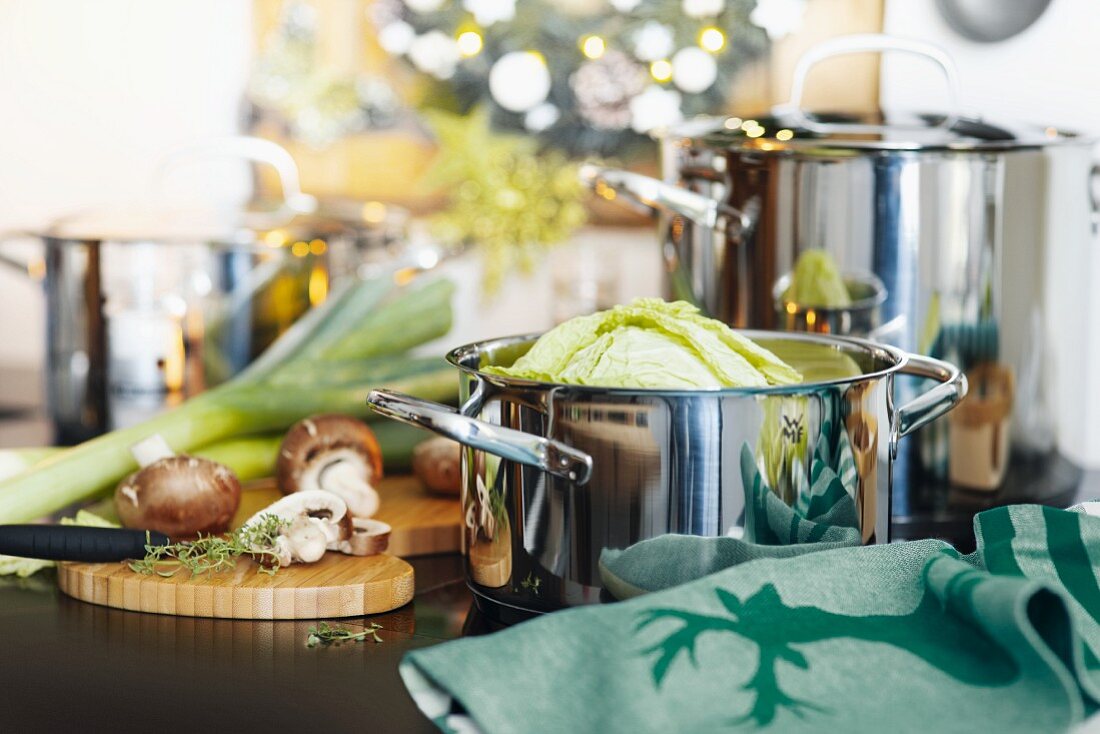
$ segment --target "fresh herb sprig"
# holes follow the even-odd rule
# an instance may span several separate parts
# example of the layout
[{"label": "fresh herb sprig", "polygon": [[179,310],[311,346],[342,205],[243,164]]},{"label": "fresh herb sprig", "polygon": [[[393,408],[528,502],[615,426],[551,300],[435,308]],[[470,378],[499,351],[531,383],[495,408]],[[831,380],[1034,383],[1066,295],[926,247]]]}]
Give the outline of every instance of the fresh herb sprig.
[{"label": "fresh herb sprig", "polygon": [[128,564],[134,572],[144,574],[156,574],[163,577],[170,577],[182,569],[189,569],[192,576],[210,572],[219,572],[234,568],[238,559],[246,556],[257,562],[260,572],[273,575],[281,566],[276,549],[276,540],[287,524],[286,520],[274,515],[262,515],[258,522],[222,536],[201,536],[193,541],[180,542],[162,546],[147,544],[145,558]]},{"label": "fresh herb sprig", "polygon": [[326,646],[338,646],[344,643],[356,643],[365,641],[369,636],[376,644],[384,641],[376,631],[382,629],[381,625],[373,622],[361,632],[355,632],[345,628],[335,627],[326,622],[321,622],[316,626],[310,628],[307,643],[307,647]]}]

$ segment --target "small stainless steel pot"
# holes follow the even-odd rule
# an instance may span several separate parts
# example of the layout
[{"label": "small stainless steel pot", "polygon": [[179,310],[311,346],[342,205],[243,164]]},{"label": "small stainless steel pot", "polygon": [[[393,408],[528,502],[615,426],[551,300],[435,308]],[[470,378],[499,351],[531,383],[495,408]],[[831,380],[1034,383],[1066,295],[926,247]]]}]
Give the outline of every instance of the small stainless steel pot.
[{"label": "small stainless steel pot", "polygon": [[881,308],[888,294],[880,279],[871,274],[848,274],[843,276],[844,283],[853,301],[846,307],[826,307],[802,304],[785,300],[784,295],[790,285],[792,275],[788,273],[777,280],[773,288],[777,329],[785,331],[824,333],[881,339]]},{"label": "small stainless steel pot", "polygon": [[[86,212],[59,219],[40,232],[0,235],[0,263],[40,277],[46,304],[47,350],[45,357],[46,400],[57,443],[77,443],[113,429],[134,424],[238,373],[306,310],[326,298],[329,288],[356,274],[414,263],[417,253],[405,247],[403,211],[377,203],[320,202],[299,190],[298,170],[288,152],[269,140],[246,137],[209,139],[166,156],[151,189],[175,166],[211,158],[228,158],[272,167],[278,174],[282,201],[221,208],[178,209],[167,206]],[[41,257],[24,261],[7,251],[8,240],[36,239]]]},{"label": "small stainless steel pot", "polygon": [[[899,439],[950,410],[966,393],[966,380],[955,366],[863,340],[823,335],[746,332],[753,340],[783,356],[795,350],[817,350],[854,361],[862,374],[848,378],[781,387],[683,391],[627,389],[561,385],[506,378],[482,372],[486,365],[508,365],[529,349],[536,336],[506,338],[459,347],[447,357],[460,371],[462,404],[459,410],[383,390],[371,391],[367,403],[381,414],[440,433],[463,444],[465,548],[469,584],[483,608],[501,618],[509,608],[538,613],[601,600],[598,562],[603,549],[619,549],[668,533],[714,536],[733,533],[755,542],[776,542],[760,532],[761,512],[797,513],[820,524],[841,525],[854,542],[887,542],[889,535],[891,465]],[[847,506],[827,516],[805,511],[811,468],[822,455],[847,455],[845,491],[839,498]],[[894,377],[898,374],[920,375],[940,383],[900,408],[894,408]],[[747,455],[763,475],[762,486],[743,481],[742,462]]]}]

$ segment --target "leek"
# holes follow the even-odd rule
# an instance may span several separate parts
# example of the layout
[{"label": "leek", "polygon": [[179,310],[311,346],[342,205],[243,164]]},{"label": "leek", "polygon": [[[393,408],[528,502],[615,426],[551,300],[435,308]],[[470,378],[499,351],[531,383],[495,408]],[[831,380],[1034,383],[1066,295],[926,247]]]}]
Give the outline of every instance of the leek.
[{"label": "leek", "polygon": [[[385,387],[440,401],[454,401],[458,389],[454,371],[440,358],[387,357],[448,333],[451,325],[450,299],[454,288],[448,281],[435,281],[422,286],[394,286],[390,281],[355,282],[306,315],[249,368],[232,380],[142,424],[107,434],[49,457],[18,474],[0,482],[0,523],[26,522],[58,511],[75,502],[89,499],[137,468],[129,449],[135,442],[157,433],[178,453],[196,452],[200,447],[247,435],[281,431],[300,419],[317,413],[340,412],[370,418],[365,405],[366,394],[374,387]],[[337,368],[329,372],[329,359]],[[351,360],[362,360],[356,368]]]}]

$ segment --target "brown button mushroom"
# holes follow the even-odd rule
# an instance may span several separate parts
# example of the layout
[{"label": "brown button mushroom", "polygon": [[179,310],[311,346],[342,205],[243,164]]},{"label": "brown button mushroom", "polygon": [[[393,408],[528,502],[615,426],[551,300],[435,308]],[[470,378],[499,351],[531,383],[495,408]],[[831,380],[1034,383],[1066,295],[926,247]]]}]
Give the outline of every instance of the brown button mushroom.
[{"label": "brown button mushroom", "polygon": [[412,459],[412,468],[414,473],[431,492],[458,495],[461,490],[461,446],[457,442],[441,437],[435,437],[422,442],[414,448]]},{"label": "brown button mushroom", "polygon": [[351,515],[358,518],[369,518],[377,512],[380,499],[372,484],[382,477],[382,459],[380,446],[373,432],[367,425],[353,418],[337,414],[327,414],[304,419],[292,427],[283,440],[276,464],[276,477],[280,491],[285,495],[305,490],[321,490],[331,492],[344,500]]},{"label": "brown button mushroom", "polygon": [[126,527],[160,531],[175,539],[188,539],[201,535],[212,535],[226,532],[240,501],[241,487],[236,476],[225,466],[213,461],[185,455],[175,455],[160,435],[154,435],[132,446],[131,451],[141,468],[119,483],[115,493],[115,506],[122,524]]}]

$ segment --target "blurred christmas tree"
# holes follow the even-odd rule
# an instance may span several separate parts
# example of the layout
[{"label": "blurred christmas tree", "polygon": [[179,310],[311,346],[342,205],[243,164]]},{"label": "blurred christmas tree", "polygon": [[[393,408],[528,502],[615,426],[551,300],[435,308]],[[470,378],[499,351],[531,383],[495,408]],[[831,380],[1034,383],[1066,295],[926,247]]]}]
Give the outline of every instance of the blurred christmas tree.
[{"label": "blurred christmas tree", "polygon": [[376,0],[370,10],[382,47],[434,81],[436,87],[425,98],[425,105],[465,113],[479,104],[489,109],[494,127],[532,134],[545,144],[573,155],[620,155],[645,139],[644,134],[696,114],[722,112],[734,73],[767,50],[768,36],[781,37],[798,26],[806,0]]},{"label": "blurred christmas tree", "polygon": [[447,206],[432,218],[434,232],[440,239],[453,244],[476,243],[483,254],[485,288],[492,293],[511,269],[528,270],[545,249],[566,239],[585,219],[583,192],[575,165],[558,152],[537,153],[535,142],[528,137],[491,132],[487,113],[481,107],[464,116],[442,113],[429,114],[428,118],[439,140],[440,152],[428,178],[431,184],[449,192]]}]

